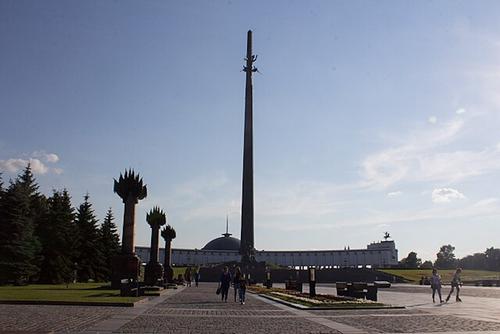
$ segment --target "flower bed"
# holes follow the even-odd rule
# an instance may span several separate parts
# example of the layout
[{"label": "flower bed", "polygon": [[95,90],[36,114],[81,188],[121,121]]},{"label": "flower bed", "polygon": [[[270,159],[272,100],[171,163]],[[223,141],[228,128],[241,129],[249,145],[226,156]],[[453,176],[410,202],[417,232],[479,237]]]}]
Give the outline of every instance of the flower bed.
[{"label": "flower bed", "polygon": [[272,288],[268,289],[260,286],[250,286],[249,290],[258,294],[268,296],[292,303],[298,304],[309,307],[353,308],[376,308],[385,307],[386,305],[368,300],[358,299],[350,297],[338,296],[322,294],[318,294],[312,298],[308,294],[297,291],[287,290],[279,288]]}]

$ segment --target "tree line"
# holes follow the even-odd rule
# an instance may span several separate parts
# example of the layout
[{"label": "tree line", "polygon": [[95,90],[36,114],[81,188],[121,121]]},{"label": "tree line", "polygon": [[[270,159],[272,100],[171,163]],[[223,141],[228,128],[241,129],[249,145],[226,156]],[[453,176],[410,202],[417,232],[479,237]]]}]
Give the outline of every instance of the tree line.
[{"label": "tree line", "polygon": [[399,266],[405,268],[419,268],[428,269],[432,268],[445,269],[453,269],[459,267],[466,269],[481,270],[500,271],[500,249],[492,247],[488,248],[484,252],[466,256],[460,259],[456,258],[454,253],[455,247],[449,244],[441,246],[439,251],[436,255],[436,259],[434,262],[428,261],[423,262],[414,251],[410,252],[407,257],[402,259],[399,263]]},{"label": "tree line", "polygon": [[110,281],[112,257],[120,252],[120,242],[111,207],[107,212],[101,225],[97,219],[88,195],[84,195],[84,201],[76,209],[72,207],[71,198],[67,190],[54,190],[49,197],[39,192],[39,188],[29,165],[19,175],[6,186],[0,176],[0,283],[21,283],[30,282],[55,284],[71,282],[75,279],[80,282],[95,281]]}]

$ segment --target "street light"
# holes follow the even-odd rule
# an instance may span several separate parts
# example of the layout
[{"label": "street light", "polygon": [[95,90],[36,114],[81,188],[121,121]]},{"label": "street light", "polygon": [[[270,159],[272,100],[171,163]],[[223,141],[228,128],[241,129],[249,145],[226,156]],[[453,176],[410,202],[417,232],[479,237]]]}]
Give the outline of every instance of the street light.
[{"label": "street light", "polygon": [[316,285],[315,268],[313,267],[309,267],[309,293],[310,297],[315,297],[316,295],[315,287]]}]

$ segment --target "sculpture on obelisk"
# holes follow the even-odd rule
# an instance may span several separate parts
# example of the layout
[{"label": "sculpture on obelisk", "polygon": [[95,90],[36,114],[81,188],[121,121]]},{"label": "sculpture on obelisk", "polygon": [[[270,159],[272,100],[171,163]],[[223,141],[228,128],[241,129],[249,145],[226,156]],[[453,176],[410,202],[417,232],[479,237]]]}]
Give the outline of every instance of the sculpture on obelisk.
[{"label": "sculpture on obelisk", "polygon": [[252,74],[258,70],[252,64],[257,60],[257,56],[252,54],[252,32],[250,29],[247,34],[247,45],[246,64],[243,69],[246,74],[245,103],[244,147],[243,156],[242,198],[241,221],[241,236],[240,253],[242,256],[242,263],[254,262],[254,206],[253,183],[253,97]]}]

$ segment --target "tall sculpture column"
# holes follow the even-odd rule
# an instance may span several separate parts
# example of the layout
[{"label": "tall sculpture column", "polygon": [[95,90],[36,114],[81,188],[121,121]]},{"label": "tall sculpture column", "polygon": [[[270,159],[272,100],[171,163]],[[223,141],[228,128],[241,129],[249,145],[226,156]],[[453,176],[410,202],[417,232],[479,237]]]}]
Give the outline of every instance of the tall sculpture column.
[{"label": "tall sculpture column", "polygon": [[242,256],[242,263],[254,262],[254,207],[253,184],[253,97],[252,74],[258,70],[252,64],[257,60],[257,56],[252,55],[252,32],[250,29],[247,34],[247,45],[246,64],[243,69],[246,74],[245,101],[245,114],[244,137],[243,166],[242,189],[241,229],[241,236],[240,253]]},{"label": "tall sculpture column", "polygon": [[161,236],[165,239],[164,262],[164,277],[165,283],[173,283],[173,269],[171,263],[171,246],[172,240],[176,238],[176,232],[174,228],[168,225],[161,231]]},{"label": "tall sculpture column", "polygon": [[149,261],[145,269],[145,283],[148,285],[157,285],[159,280],[163,279],[163,266],[158,262],[159,252],[159,233],[160,227],[166,224],[166,216],[164,212],[157,207],[155,207],[146,215],[146,219],[151,228],[151,236],[150,257]]},{"label": "tall sculpture column", "polygon": [[134,251],[135,221],[135,205],[147,196],[147,188],[138,174],[136,175],[133,170],[126,170],[124,174],[120,174],[119,180],[114,180],[114,192],[118,194],[124,203],[124,214],[122,240],[122,250],[121,254],[112,259],[112,288],[119,288],[121,279],[138,279],[140,262]]}]

